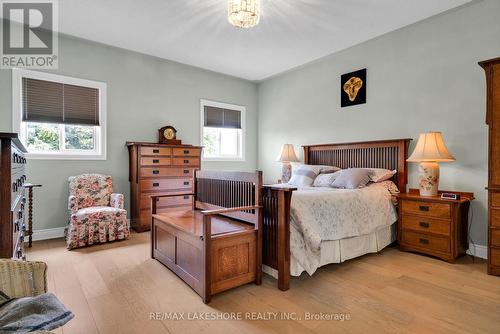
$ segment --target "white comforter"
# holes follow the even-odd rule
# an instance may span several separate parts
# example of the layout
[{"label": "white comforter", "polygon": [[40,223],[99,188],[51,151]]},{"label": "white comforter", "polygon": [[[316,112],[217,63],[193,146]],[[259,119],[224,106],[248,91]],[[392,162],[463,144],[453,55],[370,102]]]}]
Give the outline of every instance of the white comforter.
[{"label": "white comforter", "polygon": [[311,276],[319,266],[322,241],[335,240],[369,234],[384,226],[392,225],[397,219],[396,211],[391,199],[391,189],[393,192],[395,185],[391,182],[372,183],[365,188],[352,190],[317,187],[300,188],[293,193],[291,204],[291,221],[290,248],[291,254]]}]

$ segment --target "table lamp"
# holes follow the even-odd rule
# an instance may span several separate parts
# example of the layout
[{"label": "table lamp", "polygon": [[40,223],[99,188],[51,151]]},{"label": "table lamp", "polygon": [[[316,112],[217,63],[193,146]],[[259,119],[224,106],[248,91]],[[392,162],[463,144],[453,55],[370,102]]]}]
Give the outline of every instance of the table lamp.
[{"label": "table lamp", "polygon": [[439,178],[439,162],[448,162],[455,161],[455,159],[448,151],[444,143],[441,132],[429,132],[420,134],[415,150],[407,160],[408,162],[420,162],[419,169],[419,190],[421,196],[435,196],[438,194]]},{"label": "table lamp", "polygon": [[276,161],[281,162],[282,162],[282,181],[283,183],[287,183],[290,179],[291,175],[291,166],[290,162],[294,162],[298,161],[298,159],[295,153],[294,149],[293,144],[283,144],[281,148],[281,150],[276,160]]}]

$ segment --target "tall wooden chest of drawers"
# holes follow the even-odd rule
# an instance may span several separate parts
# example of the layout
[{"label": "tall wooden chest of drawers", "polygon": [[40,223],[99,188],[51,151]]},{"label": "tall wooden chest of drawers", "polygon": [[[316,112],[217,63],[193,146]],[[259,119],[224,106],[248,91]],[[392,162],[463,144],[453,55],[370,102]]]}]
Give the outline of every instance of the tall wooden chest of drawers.
[{"label": "tall wooden chest of drawers", "polygon": [[15,133],[0,133],[0,205],[0,257],[5,258],[25,259],[24,246],[24,236],[26,228],[25,221],[25,213],[26,201],[24,184],[26,181],[26,173],[25,171],[26,159],[24,155],[26,151]]},{"label": "tall wooden chest of drawers", "polygon": [[480,63],[486,73],[487,91],[487,100],[486,123],[489,127],[488,174],[488,239],[488,274],[500,276],[500,58],[484,61]]},{"label": "tall wooden chest of drawers", "polygon": [[138,142],[127,142],[129,153],[129,179],[131,187],[131,225],[137,232],[149,231],[151,223],[151,195],[177,194],[185,196],[161,198],[157,204],[157,213],[188,207],[192,205],[194,188],[194,171],[200,168],[202,148],[198,146],[184,145],[173,145]]}]

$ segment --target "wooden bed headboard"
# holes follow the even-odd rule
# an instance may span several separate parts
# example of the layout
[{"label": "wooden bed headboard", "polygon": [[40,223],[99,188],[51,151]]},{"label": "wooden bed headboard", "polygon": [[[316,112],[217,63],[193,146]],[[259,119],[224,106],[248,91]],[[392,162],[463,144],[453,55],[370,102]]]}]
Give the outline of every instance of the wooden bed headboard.
[{"label": "wooden bed headboard", "polygon": [[382,140],[372,141],[330,144],[308,145],[303,145],[305,164],[318,165],[327,165],[336,166],[340,168],[383,168],[397,171],[393,178],[398,187],[401,192],[405,192],[408,180],[407,159],[409,143],[412,139],[406,138],[404,139]]}]

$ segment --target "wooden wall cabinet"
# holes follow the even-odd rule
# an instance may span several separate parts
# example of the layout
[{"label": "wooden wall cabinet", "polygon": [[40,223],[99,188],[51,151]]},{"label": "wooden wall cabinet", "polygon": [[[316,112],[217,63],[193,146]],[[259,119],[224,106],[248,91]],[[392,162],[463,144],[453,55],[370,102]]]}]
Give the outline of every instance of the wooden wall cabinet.
[{"label": "wooden wall cabinet", "polygon": [[0,257],[4,258],[25,259],[24,245],[25,229],[26,231],[25,216],[26,200],[25,193],[26,173],[25,169],[26,161],[25,155],[26,151],[15,133],[0,133],[0,220]]},{"label": "wooden wall cabinet", "polygon": [[157,212],[159,213],[192,206],[194,186],[193,178],[195,170],[200,169],[202,147],[187,145],[173,145],[139,142],[126,142],[129,152],[129,178],[131,189],[131,226],[138,232],[150,230],[151,220],[151,196],[172,194],[185,195],[180,197],[159,198],[157,204]]},{"label": "wooden wall cabinet", "polygon": [[488,274],[500,276],[500,58],[496,58],[478,63],[486,71],[487,91],[487,100],[486,123],[489,128],[489,148],[488,152],[489,156],[488,171],[488,236]]}]

